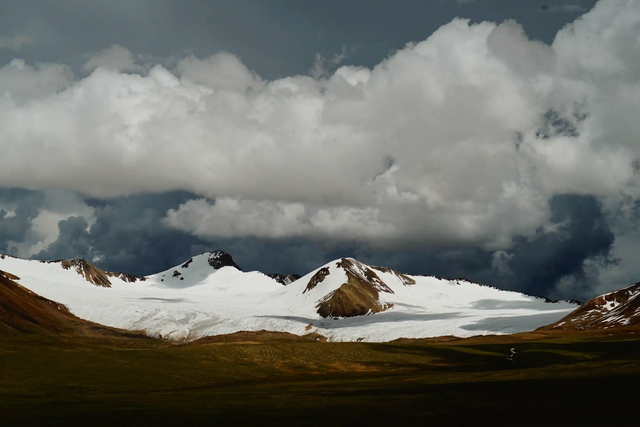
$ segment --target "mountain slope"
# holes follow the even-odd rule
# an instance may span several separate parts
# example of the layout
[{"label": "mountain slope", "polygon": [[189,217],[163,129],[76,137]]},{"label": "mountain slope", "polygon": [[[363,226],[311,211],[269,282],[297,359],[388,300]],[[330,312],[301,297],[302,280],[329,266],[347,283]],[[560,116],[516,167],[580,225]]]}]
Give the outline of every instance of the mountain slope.
[{"label": "mountain slope", "polygon": [[143,281],[147,279],[144,277],[131,275],[126,273],[114,272],[106,272],[94,266],[84,259],[61,260],[47,261],[42,261],[40,262],[51,264],[60,264],[63,269],[68,270],[73,269],[76,273],[80,275],[88,282],[101,287],[111,287],[110,277],[114,277],[132,283],[139,280]]},{"label": "mountain slope", "polygon": [[[0,269],[12,272],[21,278],[20,284],[43,297],[62,303],[77,317],[110,326],[130,330],[144,330],[147,334],[173,340],[191,340],[207,336],[261,330],[292,333],[299,335],[314,332],[334,341],[388,341],[402,337],[417,338],[451,335],[460,337],[530,331],[556,321],[575,309],[577,305],[565,302],[551,303],[543,299],[483,286],[463,280],[448,280],[435,277],[405,275],[388,268],[371,266],[351,258],[332,261],[285,286],[274,278],[259,272],[241,272],[229,254],[211,252],[196,256],[173,268],[144,278],[104,272],[85,262],[71,262],[69,269],[64,262],[40,262],[0,256]],[[102,279],[108,280],[108,287]]]},{"label": "mountain slope", "polygon": [[27,332],[31,333],[58,332],[65,330],[66,323],[75,317],[62,305],[42,297],[20,286],[16,281],[20,278],[10,273],[0,270],[0,329],[4,332]]},{"label": "mountain slope", "polygon": [[559,321],[544,328],[545,329],[572,329],[581,330],[608,329],[623,326],[640,325],[640,282],[628,287],[599,296],[589,301]]},{"label": "mountain slope", "polygon": [[[389,268],[372,266],[350,258],[330,262],[289,285],[275,296],[285,307],[290,316],[278,316],[286,319],[308,321],[311,327],[333,340],[349,341],[353,340],[386,341],[402,337],[432,337],[446,335],[462,337],[477,335],[511,333],[530,331],[552,322],[575,309],[579,305],[571,302],[554,302],[541,298],[473,283],[463,279],[449,280],[431,276],[412,276],[403,274]],[[325,320],[316,320],[307,313],[311,313]],[[304,313],[306,317],[297,316],[293,313]]]},{"label": "mountain slope", "polygon": [[19,277],[5,271],[0,270],[0,333],[13,335],[48,336],[88,336],[96,338],[143,338],[143,334],[116,330],[80,319],[72,314],[64,305],[41,296],[19,285]]},{"label": "mountain slope", "polygon": [[[395,293],[378,276],[370,267],[353,259],[343,258],[335,263],[335,267],[324,267],[317,271],[309,280],[302,294],[312,291],[329,276],[332,280],[338,275],[338,282],[342,282],[337,287],[318,299],[316,305],[317,313],[324,318],[331,318],[352,317],[382,312],[393,307],[393,304],[380,301],[380,292],[391,294]],[[331,271],[335,269],[334,276],[331,276]]]}]

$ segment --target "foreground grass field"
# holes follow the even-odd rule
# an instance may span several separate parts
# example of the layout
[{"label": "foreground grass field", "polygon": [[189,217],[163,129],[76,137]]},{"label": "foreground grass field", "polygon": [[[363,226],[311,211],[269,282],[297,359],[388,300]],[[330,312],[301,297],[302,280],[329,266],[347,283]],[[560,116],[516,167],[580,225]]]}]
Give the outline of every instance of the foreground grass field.
[{"label": "foreground grass field", "polygon": [[[75,338],[57,339],[0,336],[0,426],[53,426],[240,425],[318,426],[357,425],[510,425],[514,426],[596,424],[619,425],[639,418],[636,407],[640,392],[640,331],[631,330],[614,335],[525,335],[454,340],[407,341],[381,344],[353,343],[326,343],[314,341],[219,342],[177,346],[153,340],[133,340],[124,343]],[[516,362],[506,360],[511,346],[517,348]]]}]

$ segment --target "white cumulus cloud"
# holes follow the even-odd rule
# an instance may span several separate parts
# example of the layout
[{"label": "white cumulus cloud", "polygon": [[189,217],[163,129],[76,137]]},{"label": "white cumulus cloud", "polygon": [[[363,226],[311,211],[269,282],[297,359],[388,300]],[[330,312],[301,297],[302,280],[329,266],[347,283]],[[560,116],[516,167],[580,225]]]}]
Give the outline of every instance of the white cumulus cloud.
[{"label": "white cumulus cloud", "polygon": [[[185,57],[173,69],[158,65],[136,75],[137,58],[119,46],[95,55],[87,64],[90,76],[69,82],[62,66],[13,63],[0,69],[0,132],[0,183],[17,187],[66,189],[100,197],[183,189],[217,201],[194,200],[167,214],[167,224],[204,237],[256,236],[273,238],[312,236],[363,240],[381,243],[411,240],[428,244],[476,245],[495,250],[508,247],[515,235],[531,235],[548,224],[548,200],[556,194],[590,194],[602,199],[638,198],[637,164],[640,159],[640,46],[637,37],[640,20],[640,2],[603,0],[590,12],[560,31],[551,47],[529,39],[516,22],[470,24],[468,20],[455,19],[422,42],[409,44],[371,69],[346,65],[320,77],[294,76],[266,82],[231,53],[220,53],[209,58]],[[12,89],[20,77],[26,82],[42,79],[41,91]]]}]

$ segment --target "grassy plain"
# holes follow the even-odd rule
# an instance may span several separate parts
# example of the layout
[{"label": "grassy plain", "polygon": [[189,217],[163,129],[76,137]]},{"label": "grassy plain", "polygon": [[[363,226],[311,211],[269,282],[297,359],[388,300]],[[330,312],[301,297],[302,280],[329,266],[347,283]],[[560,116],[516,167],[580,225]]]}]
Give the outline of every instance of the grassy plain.
[{"label": "grassy plain", "polygon": [[[640,387],[640,331],[631,329],[614,334],[528,334],[505,337],[487,337],[467,339],[406,340],[384,344],[278,340],[272,337],[268,340],[246,338],[239,342],[205,342],[179,346],[154,340],[135,339],[109,342],[94,338],[19,336],[0,335],[0,426],[85,426],[246,425],[309,426],[482,425],[543,426],[605,423],[609,425],[635,424]],[[511,346],[517,348],[516,362],[506,360]]]}]

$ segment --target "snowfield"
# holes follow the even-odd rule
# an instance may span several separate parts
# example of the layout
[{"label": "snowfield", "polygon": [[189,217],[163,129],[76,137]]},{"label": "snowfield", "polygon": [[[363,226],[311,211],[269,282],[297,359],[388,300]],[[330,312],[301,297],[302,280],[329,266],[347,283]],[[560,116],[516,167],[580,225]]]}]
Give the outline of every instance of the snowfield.
[{"label": "snowfield", "polygon": [[[409,285],[391,270],[374,272],[394,293],[380,292],[380,302],[394,304],[389,310],[369,315],[334,319],[321,317],[317,312],[317,303],[339,288],[347,279],[345,271],[337,265],[340,260],[333,261],[285,287],[261,272],[242,272],[230,265],[215,269],[209,264],[210,252],[194,257],[182,265],[131,283],[117,277],[108,277],[112,287],[99,287],[88,281],[73,268],[64,269],[59,261],[50,263],[6,257],[0,259],[0,269],[19,276],[21,285],[40,295],[63,304],[78,317],[108,326],[131,330],[144,330],[149,335],[172,340],[192,340],[200,337],[244,331],[266,330],[288,332],[300,335],[316,332],[333,341],[358,341],[383,342],[403,337],[418,338],[451,335],[459,337],[492,334],[506,334],[529,331],[557,321],[576,309],[578,305],[565,302],[549,303],[542,299],[515,292],[504,291],[468,282],[421,276],[405,276],[416,281]],[[324,266],[330,273],[312,289],[307,289],[310,280]],[[351,260],[365,270],[367,265]]]}]

